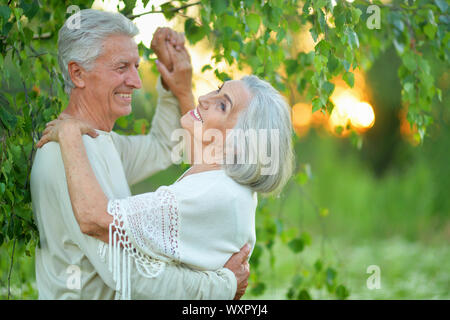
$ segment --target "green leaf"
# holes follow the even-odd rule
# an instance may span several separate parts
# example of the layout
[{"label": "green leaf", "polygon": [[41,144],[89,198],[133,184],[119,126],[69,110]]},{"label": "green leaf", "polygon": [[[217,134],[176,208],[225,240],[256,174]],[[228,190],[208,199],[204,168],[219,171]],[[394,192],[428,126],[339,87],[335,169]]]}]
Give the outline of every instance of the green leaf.
[{"label": "green leaf", "polygon": [[211,70],[213,69],[211,65],[207,64],[208,65],[204,65],[201,70],[202,73],[206,71],[207,70]]},{"label": "green leaf", "polygon": [[14,130],[18,120],[16,116],[10,113],[2,106],[1,108],[0,106],[0,120],[3,125],[9,130]]},{"label": "green leaf", "polygon": [[194,44],[203,39],[206,34],[206,30],[205,27],[201,26],[197,26],[195,20],[191,18],[190,18],[185,21],[185,34],[187,38],[190,43]]},{"label": "green leaf", "polygon": [[438,88],[436,88],[436,91],[439,101],[442,102],[442,90]]},{"label": "green leaf", "polygon": [[334,280],[335,280],[337,274],[335,270],[334,269],[329,267],[326,271],[326,282],[328,286],[332,286],[334,284]]},{"label": "green leaf", "polygon": [[334,84],[329,82],[330,81],[326,81],[322,86],[322,88],[326,94],[328,98],[333,92],[335,87],[335,85]]},{"label": "green leaf", "polygon": [[351,64],[346,60],[342,60],[342,63],[346,72],[348,72],[350,70]]},{"label": "green leaf", "polygon": [[328,0],[314,0],[313,2],[312,0],[313,6],[313,8],[317,10],[319,10],[321,8],[325,7],[325,6],[328,2]]},{"label": "green leaf", "polygon": [[321,271],[323,266],[322,262],[319,258],[314,264],[314,267],[317,272]]},{"label": "green leaf", "polygon": [[354,74],[351,72],[346,72],[343,76],[343,79],[352,89],[354,85]]},{"label": "green leaf", "polygon": [[326,25],[325,16],[322,10],[320,9],[317,10],[318,20],[320,29],[320,32],[324,32],[325,30]]},{"label": "green leaf", "polygon": [[315,52],[325,55],[326,54],[328,54],[331,48],[331,44],[327,41],[325,40],[321,40],[315,47]]},{"label": "green leaf", "polygon": [[321,109],[322,105],[322,104],[319,98],[317,97],[312,100],[312,113],[313,113]]},{"label": "green leaf", "polygon": [[229,27],[234,30],[237,29],[240,22],[236,17],[230,14],[227,14],[223,16],[223,24],[224,28],[225,26]]},{"label": "green leaf", "polygon": [[33,18],[38,11],[39,9],[39,4],[37,0],[34,0],[30,3],[25,2],[27,1],[22,1],[20,2],[20,6],[23,10],[25,16],[30,20]]},{"label": "green leaf", "polygon": [[307,290],[303,289],[299,292],[299,295],[297,296],[297,300],[312,300],[311,296],[310,295]]},{"label": "green leaf", "polygon": [[[286,297],[288,300],[292,300],[294,298],[295,292],[295,290],[292,286],[290,289],[289,287],[288,293],[287,291]],[[1,237],[0,239],[1,241]]]},{"label": "green leaf", "polygon": [[448,9],[448,5],[447,0],[434,0],[435,3],[439,8],[442,13],[446,13]]},{"label": "green leaf", "polygon": [[256,244],[254,248],[249,262],[251,264],[249,265],[253,265],[257,266],[259,264],[259,260],[263,252],[263,250],[261,246],[257,244]]},{"label": "green leaf", "polygon": [[325,56],[318,54],[316,54],[313,59],[314,67],[316,70],[316,72],[320,72],[324,69],[325,69],[328,62],[327,56],[326,58]]},{"label": "green leaf", "polygon": [[309,30],[312,37],[315,43],[317,40],[319,35],[316,29],[317,28],[312,27],[314,28],[312,28]]},{"label": "green leaf", "polygon": [[339,285],[336,289],[335,293],[338,298],[343,300],[347,298],[350,294],[348,290],[345,286],[341,285]]},{"label": "green leaf", "polygon": [[338,4],[334,7],[333,14],[334,19],[336,28],[338,32],[342,32],[343,29],[346,21],[346,19],[345,15],[343,11],[344,9],[341,3],[339,1]]},{"label": "green leaf", "polygon": [[220,15],[225,12],[229,4],[229,0],[211,0],[211,7],[214,13],[219,16]]},{"label": "green leaf", "polygon": [[351,11],[352,21],[355,26],[359,21],[360,17],[362,13],[363,12],[359,9],[354,7],[351,7]]},{"label": "green leaf", "polygon": [[308,15],[309,15],[309,9],[311,5],[312,0],[306,0],[303,6],[302,10],[303,14]]},{"label": "green leaf", "polygon": [[250,13],[246,18],[246,22],[251,32],[255,33],[258,31],[261,21],[261,19],[259,15],[255,13]]},{"label": "green leaf", "polygon": [[171,2],[167,2],[163,4],[160,7],[163,12],[164,17],[168,20],[170,20],[175,16],[175,12],[173,9],[176,7],[172,5]]},{"label": "green leaf", "polygon": [[1,5],[3,6],[0,6],[0,17],[1,17],[6,21],[8,20],[11,14],[11,11],[9,7],[5,5]]},{"label": "green leaf", "polygon": [[297,61],[296,59],[288,59],[284,61],[286,62],[285,63],[286,71],[288,75],[292,75],[296,73],[298,70],[300,66]]},{"label": "green leaf", "polygon": [[331,54],[329,57],[327,65],[328,70],[332,75],[336,75],[339,69],[339,59],[336,58],[335,55]]},{"label": "green leaf", "polygon": [[404,90],[406,95],[407,101],[414,103],[415,101],[415,91],[414,84],[411,82],[406,82],[403,87]]},{"label": "green leaf", "polygon": [[216,76],[220,81],[224,82],[232,79],[230,77],[227,73],[223,72],[219,72],[216,68],[214,72]]},{"label": "green leaf", "polygon": [[347,29],[346,32],[348,39],[348,43],[350,46],[350,47],[354,49],[359,48],[359,41],[358,36],[355,31],[351,30],[352,29]]},{"label": "green leaf", "polygon": [[415,71],[417,67],[417,63],[416,61],[415,54],[410,51],[407,51],[402,57],[402,61],[406,68],[410,71]]},{"label": "green leaf", "polygon": [[427,24],[424,28],[424,32],[427,36],[429,38],[432,40],[434,40],[436,32],[437,32],[437,26],[431,24]]},{"label": "green leaf", "polygon": [[303,239],[299,238],[298,238],[291,240],[288,244],[289,248],[295,253],[297,253],[301,252],[304,248],[304,243]]},{"label": "green leaf", "polygon": [[265,283],[261,282],[257,282],[254,287],[251,289],[251,293],[256,296],[262,295],[264,292],[266,288],[266,287]]}]

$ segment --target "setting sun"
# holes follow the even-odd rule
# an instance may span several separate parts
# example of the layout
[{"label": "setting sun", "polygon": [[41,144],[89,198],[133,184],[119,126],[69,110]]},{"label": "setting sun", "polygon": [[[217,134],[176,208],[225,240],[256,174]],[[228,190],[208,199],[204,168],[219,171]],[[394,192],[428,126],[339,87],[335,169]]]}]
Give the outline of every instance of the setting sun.
[{"label": "setting sun", "polygon": [[335,105],[330,117],[330,121],[329,125],[333,132],[335,132],[337,127],[342,127],[343,131],[340,134],[345,134],[348,132],[347,127],[349,125],[359,132],[365,131],[366,130],[373,126],[375,119],[375,115],[372,106],[367,102],[361,101],[358,94],[349,89],[347,90],[337,90],[335,94],[331,98],[331,99]]}]

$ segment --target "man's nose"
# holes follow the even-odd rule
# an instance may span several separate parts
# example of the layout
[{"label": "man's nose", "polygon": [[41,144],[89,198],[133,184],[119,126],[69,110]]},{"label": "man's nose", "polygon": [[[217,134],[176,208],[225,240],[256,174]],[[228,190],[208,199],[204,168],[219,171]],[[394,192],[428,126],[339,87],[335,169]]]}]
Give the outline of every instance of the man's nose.
[{"label": "man's nose", "polygon": [[126,85],[130,87],[132,87],[136,89],[140,89],[142,87],[142,83],[137,68],[132,68],[130,72],[130,73],[126,79]]}]

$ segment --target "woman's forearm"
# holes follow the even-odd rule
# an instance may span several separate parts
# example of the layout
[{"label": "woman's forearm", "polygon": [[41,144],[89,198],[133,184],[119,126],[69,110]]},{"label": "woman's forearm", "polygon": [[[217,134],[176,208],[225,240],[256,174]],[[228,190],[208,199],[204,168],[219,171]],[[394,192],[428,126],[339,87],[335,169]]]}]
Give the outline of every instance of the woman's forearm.
[{"label": "woman's forearm", "polygon": [[80,130],[76,125],[69,124],[62,127],[58,134],[58,138],[65,170],[69,193],[73,210],[82,232],[108,243],[109,235],[109,224],[114,220],[107,212],[108,200],[96,178],[88,158]]}]

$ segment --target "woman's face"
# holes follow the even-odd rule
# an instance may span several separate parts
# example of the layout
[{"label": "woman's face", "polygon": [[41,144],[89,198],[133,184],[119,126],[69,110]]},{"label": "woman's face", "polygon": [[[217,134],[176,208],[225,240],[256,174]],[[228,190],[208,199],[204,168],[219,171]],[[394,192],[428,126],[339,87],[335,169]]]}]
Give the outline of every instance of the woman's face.
[{"label": "woman's face", "polygon": [[[181,119],[181,123],[182,127],[190,132],[194,139],[198,139],[194,134],[194,127],[201,126],[202,132],[202,136],[209,129],[213,129],[220,130],[224,139],[226,136],[226,130],[234,127],[241,111],[247,107],[251,99],[251,94],[243,82],[239,80],[225,81],[219,89],[202,96],[198,100],[198,106],[193,110],[185,114]],[[208,138],[204,143],[208,144],[212,141]]]}]

